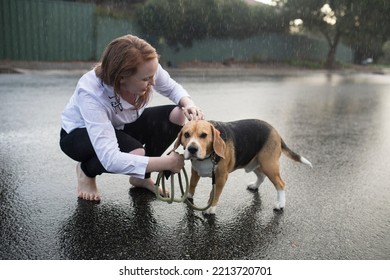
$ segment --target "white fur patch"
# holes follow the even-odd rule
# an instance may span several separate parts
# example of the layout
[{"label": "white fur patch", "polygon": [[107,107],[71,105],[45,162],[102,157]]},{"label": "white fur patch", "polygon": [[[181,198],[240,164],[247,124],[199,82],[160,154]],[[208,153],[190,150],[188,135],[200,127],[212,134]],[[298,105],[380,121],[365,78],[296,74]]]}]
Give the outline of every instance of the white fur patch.
[{"label": "white fur patch", "polygon": [[266,176],[262,173],[263,172],[258,171],[253,172],[256,174],[257,178],[258,179],[254,182],[248,185],[247,188],[251,189],[252,190],[257,190],[259,187],[263,182]]},{"label": "white fur patch", "polygon": [[203,160],[199,160],[193,159],[191,160],[192,166],[193,169],[197,172],[200,177],[212,177],[212,173],[214,165],[210,158]]},{"label": "white fur patch", "polygon": [[[206,152],[202,147],[201,143],[196,139],[191,139],[186,146],[186,147],[184,150],[184,157],[185,159],[196,158],[201,159],[206,157]],[[196,153],[195,154],[191,154],[187,149],[191,147],[195,147],[198,149]]]},{"label": "white fur patch", "polygon": [[308,160],[305,158],[301,156],[300,159],[301,162],[311,167],[312,168],[313,168],[312,163]]},{"label": "white fur patch", "polygon": [[275,209],[281,210],[279,209],[285,208],[286,199],[285,196],[285,191],[277,191],[277,201],[275,207]]},{"label": "white fur patch", "polygon": [[202,212],[205,214],[213,215],[217,212],[216,211],[217,206],[212,206],[209,208]]}]

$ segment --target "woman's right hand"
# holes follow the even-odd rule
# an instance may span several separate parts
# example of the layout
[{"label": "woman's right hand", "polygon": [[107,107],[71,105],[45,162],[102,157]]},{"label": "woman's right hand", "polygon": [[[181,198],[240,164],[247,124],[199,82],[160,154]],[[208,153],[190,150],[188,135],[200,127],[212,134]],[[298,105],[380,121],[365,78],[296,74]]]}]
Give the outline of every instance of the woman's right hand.
[{"label": "woman's right hand", "polygon": [[184,156],[179,154],[176,152],[172,151],[170,154],[161,156],[162,157],[151,157],[150,156],[148,165],[146,169],[146,172],[155,172],[166,171],[170,171],[174,173],[179,173],[184,166]]},{"label": "woman's right hand", "polygon": [[170,166],[169,170],[174,173],[179,173],[184,166],[184,156],[179,154],[176,152],[172,151],[167,157],[169,157],[169,160]]}]

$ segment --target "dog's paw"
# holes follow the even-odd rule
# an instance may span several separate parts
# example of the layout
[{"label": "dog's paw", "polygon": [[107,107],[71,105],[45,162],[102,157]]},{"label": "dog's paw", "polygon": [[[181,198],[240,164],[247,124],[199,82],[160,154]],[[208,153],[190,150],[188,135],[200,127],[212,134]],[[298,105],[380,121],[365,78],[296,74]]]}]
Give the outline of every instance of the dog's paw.
[{"label": "dog's paw", "polygon": [[258,189],[260,185],[258,184],[256,183],[258,182],[254,182],[252,183],[247,186],[246,187],[250,190],[254,191]]},{"label": "dog's paw", "polygon": [[283,208],[281,209],[273,209],[274,214],[279,215],[285,214],[284,213],[284,209]]},{"label": "dog's paw", "polygon": [[285,208],[286,200],[285,195],[285,191],[278,191],[277,194],[277,200],[275,206],[274,205],[274,210],[278,211],[279,210],[283,210]]},{"label": "dog's paw", "polygon": [[282,202],[277,201],[274,206],[274,211],[283,211],[285,207],[285,203],[280,203]]},{"label": "dog's paw", "polygon": [[253,183],[252,183],[248,185],[247,184],[247,189],[250,191],[257,191],[259,187],[259,185],[255,182]]},{"label": "dog's paw", "polygon": [[216,206],[212,206],[210,207],[201,213],[203,213],[205,215],[215,215],[216,211],[217,206],[216,208]]}]

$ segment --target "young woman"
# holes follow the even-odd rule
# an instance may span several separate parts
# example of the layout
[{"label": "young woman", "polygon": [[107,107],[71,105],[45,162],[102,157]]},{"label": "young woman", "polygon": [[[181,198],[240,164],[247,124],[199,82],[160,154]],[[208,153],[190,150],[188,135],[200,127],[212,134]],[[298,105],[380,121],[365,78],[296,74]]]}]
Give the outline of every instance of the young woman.
[{"label": "young woman", "polygon": [[[178,173],[184,165],[184,160],[182,156],[173,152],[169,155],[161,156],[175,139],[186,119],[204,119],[202,111],[195,105],[185,89],[171,78],[158,62],[158,55],[155,49],[145,41],[135,36],[127,35],[113,40],[104,51],[101,62],[93,69],[81,77],[71,98],[61,115],[62,123],[60,146],[63,152],[78,163],[76,169],[78,185],[78,195],[81,199],[99,201],[100,197],[96,183],[96,176],[106,172],[130,175],[130,183],[135,187],[141,187],[154,192],[154,183],[150,176],[150,172],[168,170]],[[153,89],[171,100],[175,105],[158,106],[147,108]]]}]

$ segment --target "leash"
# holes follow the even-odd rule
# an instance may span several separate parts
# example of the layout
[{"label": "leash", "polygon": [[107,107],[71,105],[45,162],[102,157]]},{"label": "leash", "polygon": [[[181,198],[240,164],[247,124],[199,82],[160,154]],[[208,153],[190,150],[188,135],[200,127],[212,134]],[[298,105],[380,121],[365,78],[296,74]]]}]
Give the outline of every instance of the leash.
[{"label": "leash", "polygon": [[[211,198],[208,203],[205,207],[198,207],[192,202],[188,199],[189,183],[188,176],[185,168],[183,167],[179,173],[172,173],[169,171],[163,171],[159,172],[155,185],[155,193],[157,198],[162,201],[170,204],[174,202],[181,203],[186,202],[188,206],[195,210],[204,211],[211,207],[213,201],[215,197],[215,191],[216,187],[215,178],[215,166],[217,161],[213,160],[212,181],[212,185]],[[176,174],[178,177],[178,181],[181,193],[181,198],[175,198],[175,181],[174,177]],[[171,196],[167,197],[167,192],[165,186],[165,180],[167,180],[170,176],[171,188],[170,195]],[[163,197],[159,192],[160,181],[163,192]],[[185,189],[183,186],[182,172],[185,180]]]}]

